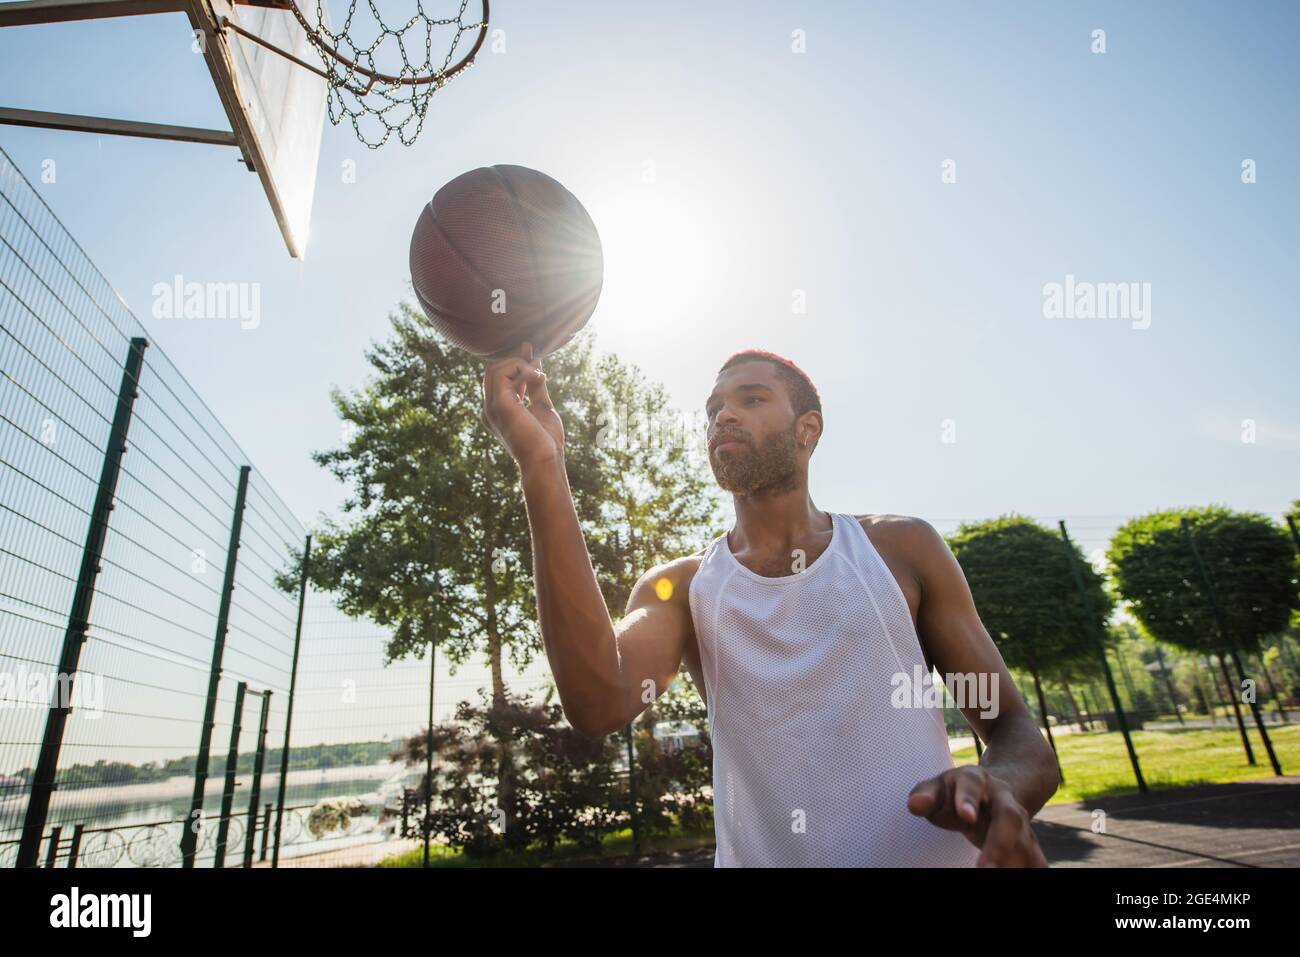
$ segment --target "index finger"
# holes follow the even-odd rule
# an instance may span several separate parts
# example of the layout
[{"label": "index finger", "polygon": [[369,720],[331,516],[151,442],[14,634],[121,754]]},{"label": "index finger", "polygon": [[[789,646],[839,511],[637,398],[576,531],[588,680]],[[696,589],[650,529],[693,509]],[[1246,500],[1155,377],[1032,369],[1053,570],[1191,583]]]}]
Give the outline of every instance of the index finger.
[{"label": "index finger", "polygon": [[983,774],[958,773],[954,790],[954,801],[957,814],[965,823],[974,824],[978,819],[980,805],[984,802],[987,792],[987,782]]},{"label": "index finger", "polygon": [[989,802],[991,821],[988,827],[976,866],[1015,866],[1021,863],[1017,852],[1023,831],[1028,825],[1028,818],[1022,807],[1013,800],[1008,800],[995,795]]},{"label": "index finger", "polygon": [[490,364],[485,371],[483,384],[485,405],[503,398],[508,395],[519,396],[519,384],[526,376],[531,367],[520,356],[506,358]]}]

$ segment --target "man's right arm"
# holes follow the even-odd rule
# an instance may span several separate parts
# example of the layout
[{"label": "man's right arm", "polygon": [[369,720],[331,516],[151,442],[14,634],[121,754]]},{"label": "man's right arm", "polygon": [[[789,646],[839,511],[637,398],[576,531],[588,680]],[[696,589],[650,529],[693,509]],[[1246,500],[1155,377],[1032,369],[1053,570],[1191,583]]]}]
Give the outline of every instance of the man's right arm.
[{"label": "man's right arm", "polygon": [[677,673],[689,633],[690,620],[685,587],[678,587],[685,573],[682,562],[651,571],[635,586],[626,617],[615,625],[604,602],[581,531],[565,471],[563,424],[548,391],[546,377],[527,342],[519,355],[494,362],[485,370],[483,418],[519,465],[533,545],[534,573],[543,642],[567,719],[580,732],[595,738],[616,731],[643,711]]},{"label": "man's right arm", "polygon": [[567,719],[582,734],[597,737],[617,731],[638,715],[672,682],[680,667],[691,626],[687,601],[686,562],[674,562],[649,570],[634,586],[624,619],[612,624],[581,531],[561,456],[520,470],[530,528],[539,617],[545,649]]}]

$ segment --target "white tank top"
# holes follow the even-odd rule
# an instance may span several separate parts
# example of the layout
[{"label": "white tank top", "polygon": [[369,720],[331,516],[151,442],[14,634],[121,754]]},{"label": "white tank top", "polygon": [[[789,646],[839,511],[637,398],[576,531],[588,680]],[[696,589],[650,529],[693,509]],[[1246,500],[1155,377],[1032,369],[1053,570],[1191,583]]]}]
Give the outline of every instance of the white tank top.
[{"label": "white tank top", "polygon": [[762,577],[739,563],[722,535],[708,546],[687,592],[702,664],[713,751],[713,789],[716,838],[715,866],[973,866],[980,851],[959,832],[942,829],[906,809],[907,796],[916,784],[954,766],[940,709],[892,707],[896,673],[912,678],[926,666],[906,601],[893,575],[854,516],[834,513],[831,546],[800,573],[778,578]]}]

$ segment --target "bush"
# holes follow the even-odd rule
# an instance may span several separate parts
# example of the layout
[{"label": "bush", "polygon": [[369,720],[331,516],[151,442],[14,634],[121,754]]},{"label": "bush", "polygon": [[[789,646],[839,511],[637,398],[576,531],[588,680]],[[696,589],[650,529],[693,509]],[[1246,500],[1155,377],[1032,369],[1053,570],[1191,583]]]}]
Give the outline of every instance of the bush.
[{"label": "bush", "polygon": [[[636,748],[636,782],[641,827],[648,833],[668,831],[675,822],[686,830],[700,830],[712,826],[712,798],[704,793],[712,784],[712,749],[708,731],[708,715],[702,699],[688,676],[684,676],[659,698],[638,723],[634,740]],[[681,730],[689,724],[699,732],[698,744],[669,749],[652,733],[660,721]]]},{"label": "bush", "polygon": [[[602,836],[620,826],[622,813],[612,800],[618,747],[615,738],[589,739],[565,724],[560,705],[535,704],[526,696],[510,696],[499,707],[487,703],[485,694],[482,706],[462,701],[453,722],[434,728],[433,804],[429,824],[431,832],[472,857],[488,857],[507,849],[553,848],[563,839],[588,848],[599,846]],[[513,822],[508,822],[499,791],[499,777],[506,760],[514,770]],[[425,734],[409,739],[403,755],[410,766],[425,762]],[[414,792],[413,804],[424,808],[424,781]],[[420,836],[417,818],[408,829]]]},{"label": "bush", "polygon": [[333,830],[348,831],[352,818],[364,815],[367,811],[366,805],[353,796],[321,800],[308,812],[307,827],[313,837],[318,839]]}]

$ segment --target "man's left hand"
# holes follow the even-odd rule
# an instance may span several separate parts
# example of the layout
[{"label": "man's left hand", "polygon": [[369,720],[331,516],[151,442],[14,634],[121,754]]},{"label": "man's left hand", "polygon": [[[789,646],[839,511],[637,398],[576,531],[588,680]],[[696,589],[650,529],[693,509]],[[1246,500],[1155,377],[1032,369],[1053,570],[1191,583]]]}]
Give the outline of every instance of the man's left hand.
[{"label": "man's left hand", "polygon": [[1016,798],[1009,784],[978,766],[963,766],[948,770],[917,785],[908,796],[908,810],[940,827],[961,832],[981,851],[976,864],[982,867],[1048,867],[1047,862],[1030,825],[1030,815]]}]

